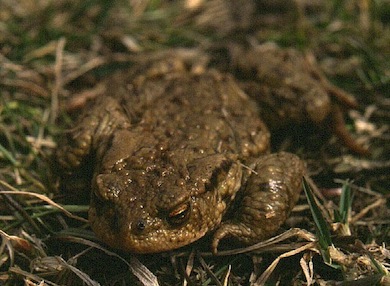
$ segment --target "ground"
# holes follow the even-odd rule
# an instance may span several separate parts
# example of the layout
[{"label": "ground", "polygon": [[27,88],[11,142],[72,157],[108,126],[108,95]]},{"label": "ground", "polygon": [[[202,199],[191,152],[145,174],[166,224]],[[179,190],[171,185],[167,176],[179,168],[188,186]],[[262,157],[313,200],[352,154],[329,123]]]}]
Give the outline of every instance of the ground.
[{"label": "ground", "polygon": [[[196,285],[351,285],[352,281],[361,285],[389,285],[390,254],[389,243],[390,229],[389,212],[390,176],[389,139],[390,41],[389,0],[307,1],[230,1],[226,0],[196,1],[149,1],[47,0],[25,1],[1,0],[0,5],[0,196],[0,232],[2,239],[0,250],[0,285],[7,285],[152,285]],[[360,107],[347,113],[347,126],[359,142],[370,145],[370,155],[364,156],[353,154],[330,135],[303,131],[299,128],[286,136],[275,136],[273,149],[293,151],[306,159],[310,169],[309,186],[280,234],[292,227],[293,237],[243,250],[246,254],[230,253],[216,257],[210,255],[208,238],[188,247],[171,253],[137,256],[110,250],[96,241],[85,220],[88,204],[70,202],[67,195],[61,192],[52,157],[58,138],[71,123],[79,109],[87,100],[101,93],[100,80],[117,69],[129,67],[134,63],[134,57],[144,52],[157,51],[170,47],[199,48],[214,52],[227,43],[260,43],[272,41],[283,47],[292,47],[315,56],[319,68],[336,85],[354,94]],[[299,141],[311,142],[324,141],[320,148],[307,144],[295,144]]]}]

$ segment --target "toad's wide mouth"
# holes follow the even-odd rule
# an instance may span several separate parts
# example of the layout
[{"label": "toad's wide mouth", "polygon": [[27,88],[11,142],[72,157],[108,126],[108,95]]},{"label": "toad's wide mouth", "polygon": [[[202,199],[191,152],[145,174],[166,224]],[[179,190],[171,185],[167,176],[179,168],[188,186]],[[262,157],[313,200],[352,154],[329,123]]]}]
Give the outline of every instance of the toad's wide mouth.
[{"label": "toad's wide mouth", "polygon": [[114,231],[110,226],[108,221],[104,219],[104,216],[97,216],[96,211],[92,206],[89,211],[89,219],[91,226],[97,237],[109,246],[113,248],[132,253],[137,253],[141,254],[154,253],[169,251],[185,246],[203,237],[208,232],[206,227],[200,230],[195,231],[191,231],[188,229],[167,230],[161,229],[157,229],[144,234],[135,234],[131,232],[130,228],[123,228],[118,231]]}]

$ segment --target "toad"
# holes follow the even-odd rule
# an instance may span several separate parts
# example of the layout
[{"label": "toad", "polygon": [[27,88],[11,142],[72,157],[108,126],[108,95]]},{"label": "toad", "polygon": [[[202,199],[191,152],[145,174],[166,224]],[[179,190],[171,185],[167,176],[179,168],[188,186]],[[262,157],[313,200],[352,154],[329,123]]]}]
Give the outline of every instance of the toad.
[{"label": "toad", "polygon": [[67,134],[67,138],[59,146],[56,154],[58,163],[64,173],[76,175],[88,162],[93,164],[89,216],[90,225],[97,236],[111,247],[134,253],[152,253],[172,250],[190,244],[211,232],[212,238],[212,251],[216,253],[220,240],[230,237],[246,244],[253,244],[263,240],[275,233],[285,221],[299,197],[302,178],[305,173],[305,165],[296,155],[285,152],[270,154],[270,133],[260,117],[256,102],[241,89],[232,76],[212,70],[193,71],[188,69],[182,61],[174,61],[166,68],[150,68],[146,71],[138,74],[122,72],[107,81],[108,91],[104,95],[97,98],[91,107],[86,109],[74,127]]}]

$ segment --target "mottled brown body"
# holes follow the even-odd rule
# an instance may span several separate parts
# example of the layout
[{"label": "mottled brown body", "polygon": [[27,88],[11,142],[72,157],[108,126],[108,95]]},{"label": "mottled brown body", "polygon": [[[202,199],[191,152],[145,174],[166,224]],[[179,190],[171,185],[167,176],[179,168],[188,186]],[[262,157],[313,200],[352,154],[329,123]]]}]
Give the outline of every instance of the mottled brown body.
[{"label": "mottled brown body", "polygon": [[[91,202],[89,217],[92,228],[103,241],[113,247],[136,253],[147,253],[171,250],[188,244],[202,237],[207,233],[215,231],[212,248],[216,252],[219,240],[231,236],[247,244],[258,242],[273,234],[286,219],[297,200],[301,189],[301,180],[305,171],[303,162],[291,153],[269,154],[269,131],[258,115],[256,104],[242,91],[231,77],[214,71],[193,73],[182,67],[168,72],[137,76],[134,80],[123,73],[108,81],[109,86],[114,86],[108,94],[97,99],[93,106],[82,115],[76,126],[68,135],[67,141],[60,145],[57,154],[59,164],[67,172],[74,173],[92,156],[96,162],[93,175]],[[238,193],[240,198],[240,203],[232,220],[225,220],[224,215]]]}]

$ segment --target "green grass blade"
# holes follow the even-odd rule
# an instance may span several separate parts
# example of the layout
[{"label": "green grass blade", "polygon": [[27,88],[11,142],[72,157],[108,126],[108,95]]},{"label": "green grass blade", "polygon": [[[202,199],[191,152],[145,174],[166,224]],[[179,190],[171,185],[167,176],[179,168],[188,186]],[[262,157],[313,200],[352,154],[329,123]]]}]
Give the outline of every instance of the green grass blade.
[{"label": "green grass blade", "polygon": [[341,216],[340,218],[341,220],[340,222],[344,224],[348,224],[348,220],[350,212],[352,202],[351,189],[349,182],[348,181],[343,185],[342,190],[342,192],[340,200],[339,208],[339,212]]},{"label": "green grass blade", "polygon": [[330,233],[327,222],[325,220],[316,202],[311,189],[304,177],[303,179],[303,188],[305,192],[307,199],[314,221],[319,242],[323,258],[326,263],[330,264],[331,262],[329,253],[328,249],[332,244],[331,236]]}]

